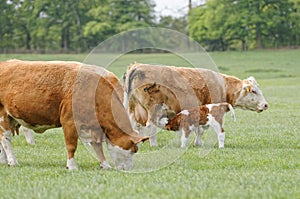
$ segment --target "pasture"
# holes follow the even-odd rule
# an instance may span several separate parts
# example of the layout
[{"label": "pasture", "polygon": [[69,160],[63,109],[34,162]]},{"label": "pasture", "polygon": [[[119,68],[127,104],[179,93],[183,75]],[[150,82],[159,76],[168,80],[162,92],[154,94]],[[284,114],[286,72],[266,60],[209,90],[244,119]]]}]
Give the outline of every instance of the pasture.
[{"label": "pasture", "polygon": [[[23,135],[13,137],[12,142],[15,154],[20,166],[11,168],[6,165],[0,165],[0,198],[128,198],[300,198],[300,135],[299,131],[300,117],[300,67],[299,62],[300,50],[267,50],[263,51],[235,52],[219,52],[210,54],[221,72],[227,74],[236,76],[242,79],[252,76],[256,78],[270,107],[266,112],[258,113],[236,109],[237,122],[231,122],[230,114],[226,115],[225,127],[226,133],[225,148],[220,150],[216,143],[206,155],[202,155],[205,147],[195,147],[191,146],[180,154],[174,161],[155,171],[135,173],[110,170],[101,170],[96,159],[90,154],[83,144],[79,144],[75,157],[78,163],[79,171],[71,172],[65,169],[66,161],[66,153],[62,130],[58,129],[49,130],[43,134],[35,134],[36,145],[32,146],[27,144]],[[188,65],[185,61],[168,54],[161,55],[149,54],[130,54],[119,58],[113,63],[111,69],[120,77],[128,65],[135,61],[147,63],[153,63],[154,57],[165,64],[174,65]],[[83,61],[86,55],[29,55],[11,54],[9,55],[0,55],[0,61],[15,58],[29,60],[66,60]],[[167,142],[169,137],[174,137],[174,133],[158,134],[159,147],[155,149],[149,147],[149,143],[144,143],[139,153],[158,151]],[[162,155],[152,162],[156,163],[166,158]],[[171,153],[178,153],[176,146]],[[205,136],[214,132],[208,131]]]}]

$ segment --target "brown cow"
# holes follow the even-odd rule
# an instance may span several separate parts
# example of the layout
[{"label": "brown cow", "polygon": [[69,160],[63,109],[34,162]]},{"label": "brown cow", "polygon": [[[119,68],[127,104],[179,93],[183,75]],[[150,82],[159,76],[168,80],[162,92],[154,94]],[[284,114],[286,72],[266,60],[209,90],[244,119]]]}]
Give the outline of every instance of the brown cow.
[{"label": "brown cow", "polygon": [[7,162],[12,166],[18,164],[13,152],[11,144],[11,134],[21,125],[28,127],[39,133],[43,133],[46,129],[59,127],[63,128],[67,152],[68,153],[67,164],[67,168],[71,170],[77,168],[74,158],[74,154],[76,150],[79,136],[85,142],[90,143],[95,150],[99,159],[101,167],[108,168],[110,167],[105,158],[102,149],[102,136],[106,137],[107,145],[108,149],[117,169],[131,169],[133,165],[133,156],[138,150],[137,143],[147,140],[147,137],[139,137],[136,131],[132,129],[128,116],[123,106],[121,94],[122,88],[116,76],[102,68],[82,64],[77,62],[46,61],[31,61],[9,60],[10,61],[0,62],[0,128],[1,152],[6,152],[2,157],[2,162]]},{"label": "brown cow", "polygon": [[[153,127],[155,120],[151,120],[155,104],[166,105],[169,111],[169,118],[171,118],[182,110],[206,104],[225,102],[229,103],[235,108],[237,107],[246,110],[250,110],[260,112],[267,109],[268,105],[254,77],[250,77],[242,81],[236,77],[226,75],[205,69],[195,68],[186,68],[170,66],[160,66],[145,64],[140,64],[136,63],[129,66],[125,74],[124,91],[124,106],[128,109],[132,123],[141,122],[135,120],[134,111],[138,105],[143,108],[143,115],[147,114],[147,123],[139,123],[144,126],[149,126]],[[157,145],[155,132],[150,132],[150,145]],[[201,136],[204,130],[200,129],[202,131],[198,132],[194,144],[201,145]]]},{"label": "brown cow", "polygon": [[187,110],[183,110],[170,120],[167,116],[169,114],[165,112],[165,106],[156,105],[156,110],[155,114],[158,121],[159,128],[160,127],[167,130],[178,131],[181,133],[181,147],[185,148],[187,144],[188,138],[191,132],[196,130],[200,128],[204,128],[212,127],[216,134],[219,144],[219,148],[224,148],[225,134],[223,127],[223,119],[227,111],[230,110],[233,119],[235,122],[235,117],[234,110],[229,103],[223,102],[224,103],[210,104],[203,105]]}]

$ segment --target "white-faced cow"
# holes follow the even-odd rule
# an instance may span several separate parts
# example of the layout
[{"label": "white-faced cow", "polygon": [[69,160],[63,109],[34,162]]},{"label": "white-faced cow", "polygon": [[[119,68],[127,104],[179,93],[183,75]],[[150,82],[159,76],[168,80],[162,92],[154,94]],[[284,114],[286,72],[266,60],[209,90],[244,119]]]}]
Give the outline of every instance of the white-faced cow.
[{"label": "white-faced cow", "polygon": [[1,161],[6,162],[11,166],[19,164],[18,163],[13,153],[11,142],[12,134],[21,125],[28,127],[39,133],[43,133],[46,129],[59,127],[63,128],[64,135],[67,152],[67,168],[72,170],[77,168],[74,158],[74,154],[77,147],[78,137],[92,145],[97,154],[101,167],[106,168],[110,167],[105,158],[102,149],[102,136],[106,138],[108,150],[117,169],[131,169],[133,165],[133,156],[138,150],[137,144],[148,139],[147,137],[140,137],[132,127],[127,113],[123,106],[121,97],[122,87],[116,76],[102,68],[83,64],[76,62],[72,62],[52,61],[48,62],[42,61],[32,61],[10,60],[4,62],[0,62],[0,140]]},{"label": "white-faced cow", "polygon": [[225,134],[223,127],[223,119],[227,111],[230,110],[233,119],[235,122],[235,115],[234,110],[229,103],[223,102],[224,103],[210,104],[203,105],[187,110],[183,110],[174,117],[169,120],[168,115],[165,105],[156,105],[155,117],[158,121],[156,124],[160,127],[167,130],[178,131],[181,133],[181,147],[184,148],[187,146],[188,137],[192,131],[196,131],[200,128],[205,128],[212,127],[216,134],[219,144],[219,148],[224,148]]},{"label": "white-faced cow", "polygon": [[[267,109],[268,105],[254,77],[250,77],[242,81],[236,77],[215,72],[207,69],[193,68],[186,68],[170,66],[161,66],[135,63],[129,66],[124,76],[124,105],[127,109],[132,123],[138,123],[143,126],[150,126],[152,130],[156,119],[153,120],[153,113],[155,105],[159,104],[167,107],[169,113],[168,116],[170,119],[183,110],[206,104],[225,102],[229,103],[235,108],[237,107],[246,110],[261,112]],[[200,128],[196,133],[195,145],[202,145],[201,136],[204,130]],[[153,146],[157,145],[155,131],[148,132],[151,136],[150,143]],[[143,118],[141,121],[135,118]]]}]

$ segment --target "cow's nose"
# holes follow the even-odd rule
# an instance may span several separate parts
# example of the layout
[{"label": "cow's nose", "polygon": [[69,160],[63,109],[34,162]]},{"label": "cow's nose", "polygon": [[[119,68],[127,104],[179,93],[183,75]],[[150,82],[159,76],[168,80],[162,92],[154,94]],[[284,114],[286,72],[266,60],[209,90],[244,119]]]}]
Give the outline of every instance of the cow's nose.
[{"label": "cow's nose", "polygon": [[264,106],[264,110],[267,110],[268,108],[268,104],[265,104]]}]

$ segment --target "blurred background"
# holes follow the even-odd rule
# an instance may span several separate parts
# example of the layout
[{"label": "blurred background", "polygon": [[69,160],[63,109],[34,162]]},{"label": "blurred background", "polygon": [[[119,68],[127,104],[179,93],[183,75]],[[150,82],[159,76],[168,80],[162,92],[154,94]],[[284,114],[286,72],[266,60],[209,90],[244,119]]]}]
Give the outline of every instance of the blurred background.
[{"label": "blurred background", "polygon": [[182,32],[198,42],[208,51],[244,50],[269,48],[273,49],[282,48],[297,48],[300,44],[300,0],[63,0],[0,0],[0,53],[80,53],[89,51],[106,39],[121,32],[143,27],[159,27],[168,28]]}]

